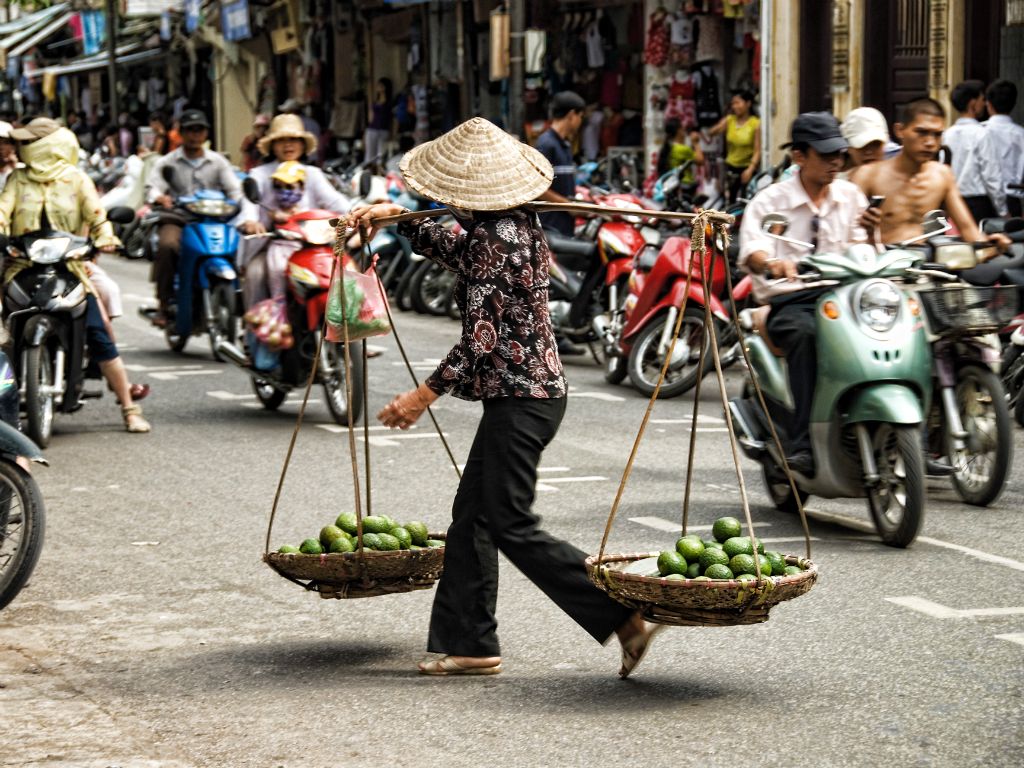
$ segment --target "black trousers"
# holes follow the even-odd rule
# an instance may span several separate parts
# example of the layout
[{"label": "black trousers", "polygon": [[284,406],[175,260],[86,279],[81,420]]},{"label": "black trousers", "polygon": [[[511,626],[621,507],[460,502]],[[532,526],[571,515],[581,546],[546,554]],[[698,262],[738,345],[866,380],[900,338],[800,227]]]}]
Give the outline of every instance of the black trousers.
[{"label": "black trousers", "polygon": [[817,362],[816,357],[816,301],[791,301],[784,303],[774,304],[768,317],[766,329],[772,342],[786,353],[790,386],[794,402],[794,413],[789,438],[789,445],[785,448],[789,454],[810,449],[809,426],[815,386]]},{"label": "black trousers", "polygon": [[986,195],[976,196],[964,197],[964,201],[971,213],[976,223],[980,223],[984,219],[997,217],[997,212],[989,197]]},{"label": "black trousers", "polygon": [[566,613],[598,641],[605,642],[633,613],[588,582],[584,562],[587,553],[540,530],[540,519],[530,510],[534,499],[538,464],[543,450],[555,436],[566,407],[566,399],[501,398],[484,401],[484,411],[453,506],[453,519],[447,533],[444,570],[436,588],[429,630],[428,651],[460,656],[500,656],[496,616],[499,550]]},{"label": "black trousers", "polygon": [[1022,217],[1022,198],[1008,195],[1007,198],[1007,204],[1009,215],[1012,217]]}]

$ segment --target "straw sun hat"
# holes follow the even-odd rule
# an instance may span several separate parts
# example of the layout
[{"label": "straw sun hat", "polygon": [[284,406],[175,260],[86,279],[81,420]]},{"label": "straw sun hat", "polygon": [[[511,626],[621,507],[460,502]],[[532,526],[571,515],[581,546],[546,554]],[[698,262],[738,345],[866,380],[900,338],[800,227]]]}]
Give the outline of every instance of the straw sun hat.
[{"label": "straw sun hat", "polygon": [[257,148],[262,155],[270,155],[273,141],[284,138],[298,138],[305,140],[305,150],[307,154],[311,153],[315,150],[317,145],[316,138],[310,133],[306,131],[301,116],[290,114],[279,114],[272,119],[267,134],[258,141]]},{"label": "straw sun hat", "polygon": [[418,193],[441,204],[466,210],[485,211],[510,209],[535,199],[550,188],[554,174],[550,162],[538,151],[501,130],[486,119],[475,117],[465,122],[438,138],[414,148],[403,156],[400,167],[407,184]]}]

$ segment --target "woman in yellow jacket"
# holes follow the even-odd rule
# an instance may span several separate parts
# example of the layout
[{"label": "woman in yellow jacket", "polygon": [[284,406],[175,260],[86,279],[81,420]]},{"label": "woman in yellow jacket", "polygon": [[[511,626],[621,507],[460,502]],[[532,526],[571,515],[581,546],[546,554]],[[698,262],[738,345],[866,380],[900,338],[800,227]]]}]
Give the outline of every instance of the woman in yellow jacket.
[{"label": "woman in yellow jacket", "polygon": [[[19,145],[19,155],[25,167],[14,170],[0,196],[0,232],[16,236],[41,229],[45,219],[50,228],[90,237],[99,251],[109,253],[116,249],[118,241],[100,203],[98,194],[91,180],[76,167],[79,147],[75,134],[48,118],[36,118],[23,128],[13,130],[10,135]],[[150,424],[143,418],[141,407],[132,401],[132,388],[92,282],[88,263],[73,261],[67,266],[81,280],[87,291],[86,340],[91,361],[98,364],[101,372],[121,404],[125,427],[130,432],[150,432]],[[15,258],[6,264],[3,279],[4,286],[29,263]]]}]

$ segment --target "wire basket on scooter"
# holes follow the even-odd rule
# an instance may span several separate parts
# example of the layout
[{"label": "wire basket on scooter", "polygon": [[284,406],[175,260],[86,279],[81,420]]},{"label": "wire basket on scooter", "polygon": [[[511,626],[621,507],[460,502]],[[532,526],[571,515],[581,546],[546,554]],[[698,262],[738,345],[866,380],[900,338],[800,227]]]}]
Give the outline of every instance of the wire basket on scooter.
[{"label": "wire basket on scooter", "polygon": [[1016,286],[952,286],[917,291],[918,297],[924,308],[930,332],[942,337],[975,336],[995,332],[1006,326],[1018,312],[1018,290]]}]

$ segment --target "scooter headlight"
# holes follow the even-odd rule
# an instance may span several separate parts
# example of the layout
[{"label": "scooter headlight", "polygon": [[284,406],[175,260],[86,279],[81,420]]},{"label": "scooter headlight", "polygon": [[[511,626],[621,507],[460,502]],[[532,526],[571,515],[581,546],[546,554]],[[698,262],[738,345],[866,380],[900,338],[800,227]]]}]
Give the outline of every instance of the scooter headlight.
[{"label": "scooter headlight", "polygon": [[232,201],[226,200],[212,200],[204,199],[188,203],[185,207],[188,211],[198,216],[214,218],[226,218],[234,215],[238,209],[238,205]]},{"label": "scooter headlight", "polygon": [[38,239],[31,243],[28,249],[28,254],[31,261],[41,264],[53,264],[61,261],[70,242],[70,238],[64,237]]},{"label": "scooter headlight", "polygon": [[883,333],[890,331],[894,326],[899,316],[902,299],[902,295],[897,287],[891,282],[884,280],[869,281],[862,287],[855,301],[855,305],[859,319],[873,331]]}]

